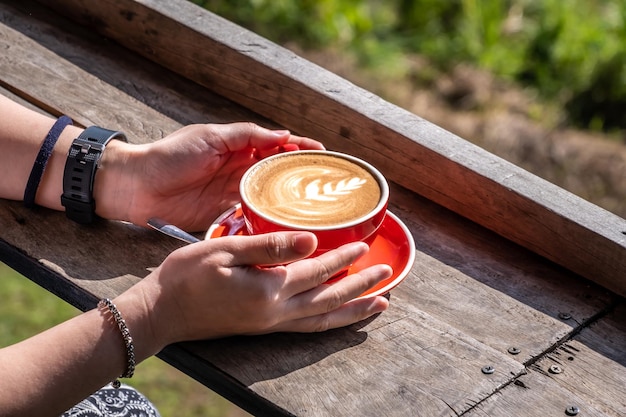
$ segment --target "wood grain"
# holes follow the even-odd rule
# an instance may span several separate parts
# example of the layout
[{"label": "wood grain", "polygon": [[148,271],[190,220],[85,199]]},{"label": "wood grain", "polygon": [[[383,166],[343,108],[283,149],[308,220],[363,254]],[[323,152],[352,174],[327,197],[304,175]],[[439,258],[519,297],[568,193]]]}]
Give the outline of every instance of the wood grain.
[{"label": "wood grain", "polygon": [[[308,416],[343,415],[393,416],[422,415],[429,416],[462,414],[472,404],[492,394],[513,376],[523,372],[523,365],[471,339],[452,327],[424,313],[407,315],[402,309],[394,309],[373,321],[320,335],[277,335],[251,339],[239,338],[229,341],[227,350],[219,343],[194,344],[193,352],[210,358],[222,366],[228,364],[233,376],[260,394],[278,404],[289,404],[289,411],[297,415]],[[496,367],[496,374],[484,375],[480,369],[489,363]],[[303,387],[296,396],[289,387]],[[279,380],[281,384],[272,384],[271,380]]]},{"label": "wood grain", "polygon": [[500,391],[498,397],[491,398],[466,415],[471,416],[513,416],[522,415],[532,417],[551,415],[565,415],[566,407],[577,406],[581,416],[605,416],[620,417],[626,415],[626,397],[624,393],[626,383],[626,305],[622,302],[608,315],[589,328],[585,328],[581,333],[574,338],[560,345],[553,352],[530,367],[527,375],[520,377]]},{"label": "wood grain", "polygon": [[[392,187],[393,200],[395,213],[402,217],[412,231],[418,252],[412,285],[404,287],[395,292],[394,296],[404,308],[426,311],[495,349],[505,353],[511,346],[522,350],[514,359],[525,362],[540,354],[579,326],[583,326],[597,314],[607,308],[617,297],[522,247],[459,216],[451,216],[440,206]],[[567,313],[570,317],[567,321],[560,318],[561,313]]]},{"label": "wood grain", "polygon": [[[346,328],[320,334],[302,335],[284,334],[180,344],[166,348],[159,356],[256,415],[374,415],[513,415],[521,401],[516,382],[536,378],[537,392],[528,415],[562,414],[562,406],[551,393],[589,405],[590,413],[612,413],[610,398],[625,398],[623,348],[625,315],[622,300],[610,292],[397,183],[392,183],[391,209],[408,225],[418,248],[417,260],[406,280],[391,294],[391,310],[373,319]],[[266,119],[93,34],[28,1],[0,3],[0,48],[8,53],[0,55],[0,79],[3,86],[37,107],[56,115],[63,111],[81,122],[123,127],[136,142],[149,142],[186,123],[207,120],[255,120],[272,125],[280,123]],[[142,278],[181,243],[143,228],[105,220],[87,228],[67,221],[62,213],[25,209],[19,202],[0,201],[0,259],[83,310],[93,307],[98,297],[114,297]],[[578,390],[538,371],[567,344],[582,351],[570,365],[581,366],[571,372],[593,381]],[[608,368],[608,377],[591,373],[596,362]],[[354,143],[354,153],[368,153],[369,142]],[[484,365],[493,365],[497,372],[487,376],[480,371]],[[513,356],[506,351],[509,346],[518,346],[522,352]],[[607,395],[600,392],[603,381],[611,385]],[[563,311],[571,315],[568,320],[558,317]]]},{"label": "wood grain", "polygon": [[[78,27],[69,20],[40,7],[28,6],[21,2],[15,2],[13,10],[20,10],[40,19],[36,25],[14,18],[7,6],[0,10],[11,25],[2,27],[0,35],[0,48],[7,52],[0,57],[0,85],[55,115],[66,114],[71,116],[76,124],[87,126],[92,124],[109,125],[128,133],[131,142],[142,143],[159,139],[184,125],[196,123],[225,123],[241,121],[253,121],[269,127],[277,127],[275,123],[183,78],[103,38],[92,31]],[[90,88],[93,94],[83,94]],[[35,82],[37,89],[28,87]]]},{"label": "wood grain", "polygon": [[124,0],[93,2],[86,0],[47,1],[42,1],[83,23],[88,24],[133,50],[299,133],[321,139],[331,148],[355,154],[372,162],[391,180],[436,202],[622,295],[626,292],[626,221],[475,146],[429,122],[401,109],[276,45],[204,10],[187,1]]}]

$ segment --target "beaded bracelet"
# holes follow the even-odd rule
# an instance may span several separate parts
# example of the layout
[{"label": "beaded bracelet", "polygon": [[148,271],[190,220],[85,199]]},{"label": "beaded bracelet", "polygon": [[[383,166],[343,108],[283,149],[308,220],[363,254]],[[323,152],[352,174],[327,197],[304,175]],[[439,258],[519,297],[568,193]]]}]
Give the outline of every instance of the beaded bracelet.
[{"label": "beaded bracelet", "polygon": [[[98,308],[102,309],[106,307],[112,315],[122,335],[126,349],[127,357],[127,365],[125,371],[121,374],[119,378],[131,378],[134,374],[136,364],[135,359],[133,340],[124,319],[122,318],[121,314],[113,302],[110,299],[106,298],[99,301]],[[114,388],[119,388],[121,385],[120,381],[117,379],[111,383]]]},{"label": "beaded bracelet", "polygon": [[35,206],[35,199],[38,187],[53,149],[62,132],[67,126],[72,124],[72,120],[67,116],[64,115],[57,119],[46,136],[39,151],[29,176],[24,194],[23,202],[26,207],[31,208]]}]

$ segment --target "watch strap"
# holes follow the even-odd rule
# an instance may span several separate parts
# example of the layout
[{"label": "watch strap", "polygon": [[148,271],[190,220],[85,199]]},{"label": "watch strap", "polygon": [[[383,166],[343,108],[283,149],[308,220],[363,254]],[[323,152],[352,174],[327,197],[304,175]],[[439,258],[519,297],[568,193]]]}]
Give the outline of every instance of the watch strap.
[{"label": "watch strap", "polygon": [[113,139],[127,141],[125,134],[119,131],[114,131],[95,126],[91,126],[84,130],[73,142],[69,150],[65,166],[63,180],[63,193],[61,197],[61,202],[65,209],[68,218],[79,223],[85,224],[93,222],[96,217],[95,213],[96,203],[93,197],[93,186],[100,159],[107,143]]}]

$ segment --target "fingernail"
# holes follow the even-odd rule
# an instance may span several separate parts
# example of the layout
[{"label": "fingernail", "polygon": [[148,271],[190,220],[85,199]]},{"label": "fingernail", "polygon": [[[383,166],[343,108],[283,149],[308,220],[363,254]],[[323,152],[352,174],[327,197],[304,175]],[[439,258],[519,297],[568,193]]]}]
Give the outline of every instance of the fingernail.
[{"label": "fingernail", "polygon": [[278,137],[282,137],[290,135],[290,131],[288,130],[275,130],[271,131],[271,134]]},{"label": "fingernail", "polygon": [[380,272],[381,278],[382,276],[381,280],[386,279],[392,276],[393,274],[393,269],[391,266],[387,265],[381,265],[380,268],[381,268]]},{"label": "fingernail", "polygon": [[299,146],[295,144],[292,144],[289,143],[279,146],[279,152],[289,152],[299,150]]},{"label": "fingernail", "polygon": [[349,244],[353,249],[353,250],[358,251],[358,252],[363,254],[367,252],[369,250],[369,246],[366,243],[362,242],[354,242]]},{"label": "fingernail", "polygon": [[379,296],[375,298],[375,300],[372,306],[373,314],[380,313],[386,310],[389,306],[389,300],[383,296]]},{"label": "fingernail", "polygon": [[310,233],[297,233],[293,238],[293,248],[297,253],[302,254],[310,254],[316,249],[317,245],[317,240],[314,234]]}]

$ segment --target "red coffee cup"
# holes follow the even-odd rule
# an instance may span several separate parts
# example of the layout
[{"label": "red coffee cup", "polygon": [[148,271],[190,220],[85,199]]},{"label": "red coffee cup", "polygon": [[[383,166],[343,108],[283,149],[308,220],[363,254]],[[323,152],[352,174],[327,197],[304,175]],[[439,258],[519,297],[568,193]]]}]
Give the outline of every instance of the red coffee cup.
[{"label": "red coffee cup", "polygon": [[299,150],[274,155],[259,161],[247,170],[240,183],[241,206],[248,233],[253,235],[279,231],[309,231],[315,234],[318,240],[318,247],[315,256],[348,243],[357,241],[372,242],[386,215],[389,195],[389,186],[383,175],[372,165],[356,157],[336,152]]}]

